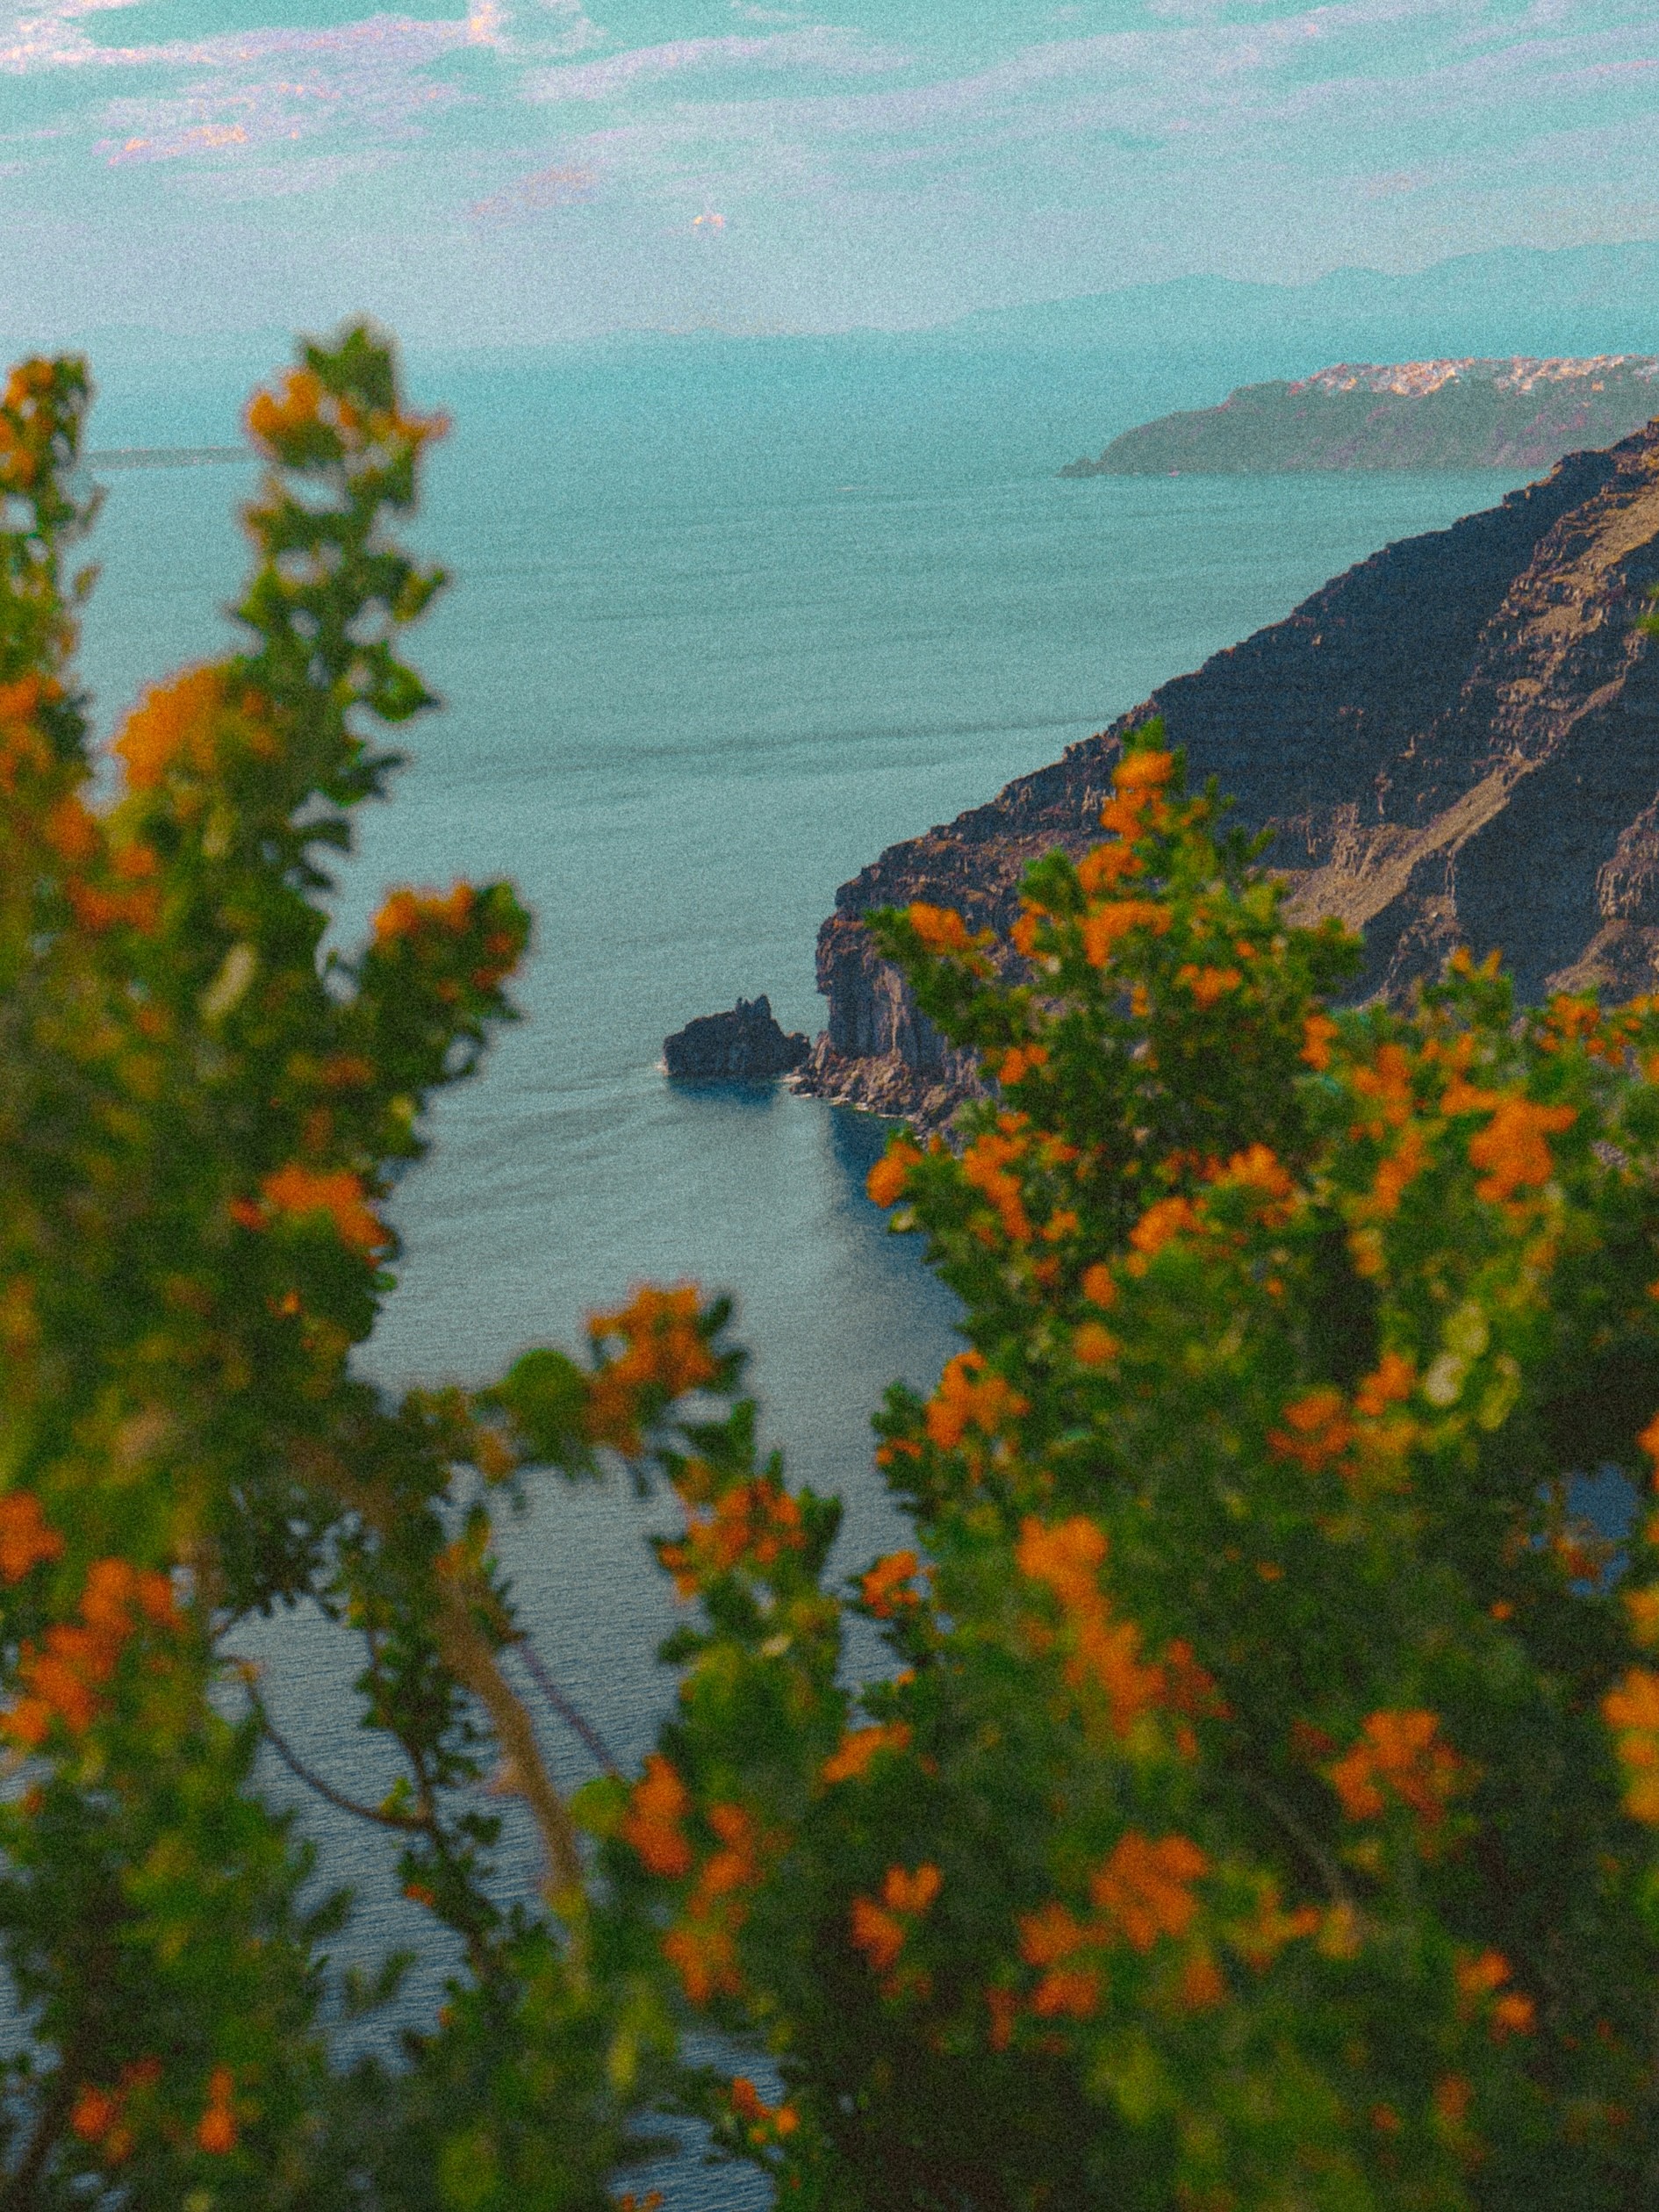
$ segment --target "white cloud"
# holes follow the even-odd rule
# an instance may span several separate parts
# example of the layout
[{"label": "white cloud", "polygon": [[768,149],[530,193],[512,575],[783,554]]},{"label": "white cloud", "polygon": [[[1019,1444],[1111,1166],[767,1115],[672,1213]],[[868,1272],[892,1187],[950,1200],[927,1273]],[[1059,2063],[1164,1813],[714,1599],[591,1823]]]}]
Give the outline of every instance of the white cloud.
[{"label": "white cloud", "polygon": [[526,89],[531,97],[550,104],[567,100],[594,101],[615,98],[637,87],[666,79],[756,71],[815,70],[846,75],[867,75],[907,66],[909,56],[865,40],[861,33],[828,27],[812,27],[753,37],[732,36],[683,40],[622,53],[600,61],[543,72],[528,79]]}]

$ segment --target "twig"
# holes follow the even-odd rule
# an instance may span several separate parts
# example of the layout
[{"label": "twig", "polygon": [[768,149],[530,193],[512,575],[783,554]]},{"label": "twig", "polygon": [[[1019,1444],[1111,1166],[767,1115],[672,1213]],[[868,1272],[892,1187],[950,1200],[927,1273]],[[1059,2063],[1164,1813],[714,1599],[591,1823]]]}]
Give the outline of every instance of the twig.
[{"label": "twig", "polygon": [[298,1756],[276,1728],[251,1677],[251,1662],[234,1662],[234,1655],[227,1655],[239,1668],[248,1698],[259,1720],[262,1730],[284,1764],[304,1784],[333,1806],[365,1821],[403,1832],[430,1833],[430,1818],[370,1806],[351,1798],[334,1787]]},{"label": "twig", "polygon": [[524,1798],[535,1821],[547,1858],[549,1900],[557,1907],[577,1902],[582,1893],[583,1867],[576,1830],[542,1762],[528,1712],[502,1675],[494,1651],[471,1616],[475,1588],[460,1576],[439,1576],[435,1629],[440,1654],[448,1668],[485,1706],[512,1776],[512,1787]]},{"label": "twig", "polygon": [[1273,1817],[1300,1849],[1321,1878],[1334,1902],[1351,1912],[1358,1912],[1356,1902],[1337,1864],[1295,1813],[1262,1781],[1249,1770],[1239,1770],[1236,1776],[1246,1789]]},{"label": "twig", "polygon": [[513,1646],[547,1703],[572,1732],[577,1735],[607,1775],[618,1775],[621,1765],[597,1729],[554,1683],[540,1656],[528,1641],[520,1641]]}]

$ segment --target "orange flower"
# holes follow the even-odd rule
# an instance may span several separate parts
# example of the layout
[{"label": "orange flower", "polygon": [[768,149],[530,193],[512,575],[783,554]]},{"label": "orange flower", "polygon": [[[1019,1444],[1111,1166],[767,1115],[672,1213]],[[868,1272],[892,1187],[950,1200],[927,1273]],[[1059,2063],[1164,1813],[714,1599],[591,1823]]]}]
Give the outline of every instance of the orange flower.
[{"label": "orange flower", "polygon": [[1405,1355],[1391,1350],[1384,1354],[1376,1369],[1361,1382],[1354,1394],[1355,1411],[1368,1418],[1380,1418],[1390,1404],[1409,1399],[1417,1383],[1414,1362]]},{"label": "orange flower", "polygon": [[874,1972],[886,1975],[898,1960],[905,1941],[906,1928],[899,1920],[862,1895],[853,1899],[850,1914],[852,1943],[864,1953]]},{"label": "orange flower", "polygon": [[1648,1825],[1659,1826],[1659,1675],[1644,1666],[1631,1670],[1602,1699],[1602,1716],[1615,1734],[1615,1752],[1626,1771],[1625,1807],[1633,1818]]},{"label": "orange flower", "polygon": [[1315,1013],[1305,1017],[1304,1027],[1304,1043],[1299,1057],[1318,1073],[1329,1068],[1332,1045],[1339,1034],[1339,1024],[1324,1014]]},{"label": "orange flower", "polygon": [[1352,1088],[1359,1096],[1375,1100],[1378,1111],[1367,1125],[1379,1137],[1389,1126],[1402,1127],[1411,1116],[1414,1102],[1411,1062],[1404,1047],[1392,1041],[1379,1045],[1372,1063],[1354,1067],[1350,1077]]},{"label": "orange flower", "polygon": [[98,850],[102,826],[76,794],[69,794],[59,800],[48,813],[43,828],[46,841],[60,858],[73,865],[84,865]]},{"label": "orange flower", "polygon": [[1102,1309],[1109,1309],[1116,1303],[1118,1294],[1117,1286],[1110,1268],[1105,1264],[1096,1262],[1085,1270],[1081,1285],[1083,1296],[1092,1304]]},{"label": "orange flower", "polygon": [[401,887],[391,894],[374,918],[373,927],[376,942],[384,944],[418,936],[425,929],[437,929],[456,937],[463,933],[470,921],[478,896],[470,883],[456,882],[447,894]]},{"label": "orange flower", "polygon": [[1386,1807],[1382,1785],[1417,1815],[1421,1827],[1431,1829],[1442,1821],[1447,1801],[1466,1779],[1466,1765],[1440,1736],[1438,1715],[1422,1709],[1381,1710],[1368,1717],[1361,1738],[1342,1760],[1325,1770],[1350,1820],[1368,1820],[1379,1816]]},{"label": "orange flower", "polygon": [[911,1924],[927,1913],[941,1890],[943,1877],[937,1866],[924,1863],[912,1872],[897,1864],[889,1866],[884,1878],[881,1906],[861,1895],[852,1900],[850,1916],[853,1943],[865,1956],[874,1973],[885,1976],[897,1962]]},{"label": "orange flower", "polygon": [[786,1550],[800,1550],[806,1542],[799,1503],[776,1481],[762,1476],[722,1492],[710,1512],[690,1512],[683,1540],[658,1547],[662,1563],[673,1574],[680,1596],[690,1596],[708,1581],[742,1566],[752,1570],[772,1568]]},{"label": "orange flower", "polygon": [[729,2091],[729,2102],[733,2110],[739,2117],[750,2122],[763,2122],[770,2116],[770,2109],[760,2098],[753,2082],[743,2076],[732,2079]]},{"label": "orange flower", "polygon": [[1312,1474],[1340,1457],[1353,1440],[1354,1431],[1340,1391],[1325,1387],[1308,1393],[1285,1406],[1283,1418],[1289,1428],[1268,1431],[1268,1442],[1275,1457],[1297,1462]]},{"label": "orange flower", "polygon": [[1081,2019],[1092,2016],[1098,2009],[1102,1991],[1102,1978],[1098,1969],[1091,1965],[1053,1968],[1045,1974],[1031,1995],[1031,2009],[1038,2016],[1049,2017],[1062,2015]]},{"label": "orange flower", "polygon": [[1028,1043],[1010,1049],[1004,1056],[999,1070],[999,1079],[1003,1085],[1009,1086],[1022,1082],[1029,1073],[1045,1065],[1049,1058],[1048,1049],[1040,1044]]},{"label": "orange flower", "polygon": [[1076,864],[1079,885],[1090,899],[1114,887],[1121,877],[1138,872],[1142,865],[1131,844],[1118,842],[1094,847]]},{"label": "orange flower", "polygon": [[39,1749],[58,1720],[74,1734],[85,1734],[104,1707],[102,1691],[116,1673],[125,1646],[135,1629],[134,1603],[160,1627],[178,1626],[170,1581],[162,1574],[139,1571],[119,1559],[101,1559],[90,1566],[80,1605],[83,1625],[56,1623],[47,1629],[44,1649],[25,1643],[17,1670],[25,1691],[0,1720],[5,1733],[30,1749]]},{"label": "orange flower", "polygon": [[1182,2010],[1194,2013],[1213,2009],[1226,2000],[1227,1986],[1211,1955],[1202,1950],[1190,1954],[1183,1960],[1178,1988],[1178,2000]]},{"label": "orange flower", "polygon": [[1131,1830],[1120,1840],[1107,1861],[1090,1879],[1093,1902],[1137,1950],[1146,1951],[1161,1934],[1178,1937],[1185,1933],[1198,1907],[1189,1885],[1208,1872],[1210,1863],[1202,1849],[1187,1838],[1174,1834],[1154,1841]]},{"label": "orange flower", "polygon": [[234,2148],[238,2137],[238,2125],[233,2108],[233,2078],[231,2069],[222,2065],[215,2067],[210,2078],[207,2105],[196,2129],[196,2139],[200,2148],[212,2154],[225,2155]]},{"label": "orange flower", "polygon": [[1129,1242],[1144,1266],[1175,1237],[1196,1231],[1201,1226],[1199,1215],[1189,1199],[1178,1196],[1158,1200],[1149,1206],[1130,1233]]},{"label": "orange flower", "polygon": [[1105,1692],[1115,1732],[1124,1734],[1137,1717],[1161,1697],[1164,1686],[1163,1670],[1139,1663],[1140,1631],[1132,1622],[1111,1620],[1109,1604],[1097,1585],[1098,1569],[1107,1553],[1107,1540],[1095,1524],[1081,1515],[1051,1527],[1029,1516],[1023,1523],[1016,1556],[1022,1574],[1051,1588],[1059,1603],[1074,1646],[1065,1667],[1066,1678],[1074,1689],[1092,1685]]},{"label": "orange flower", "polygon": [[1518,1189],[1538,1187],[1548,1181],[1555,1164],[1546,1138],[1570,1128],[1577,1118],[1577,1109],[1569,1106],[1547,1107],[1519,1095],[1504,1095],[1486,1129],[1469,1138],[1469,1155],[1471,1166],[1489,1171],[1476,1186],[1477,1196],[1494,1203],[1507,1202]]},{"label": "orange flower", "polygon": [[866,1192],[873,1203],[884,1208],[892,1207],[901,1196],[911,1169],[921,1161],[923,1155],[914,1146],[899,1138],[891,1143],[885,1156],[872,1167],[866,1179]]},{"label": "orange flower", "polygon": [[73,2132],[86,2141],[97,2142],[106,2136],[115,2125],[119,2116],[121,2107],[118,2097],[104,2090],[89,2086],[80,2090],[71,2112],[69,2123]]},{"label": "orange flower", "polygon": [[689,2000],[694,2006],[705,2006],[716,1994],[736,1994],[743,1988],[732,1924],[730,1921],[700,1921],[679,1926],[663,1936],[661,1949],[676,1970]]},{"label": "orange flower", "polygon": [[1102,1324],[1088,1320],[1079,1325],[1073,1335],[1073,1354],[1079,1364],[1087,1367],[1097,1367],[1106,1365],[1116,1357],[1120,1348],[1118,1341]]},{"label": "orange flower", "polygon": [[1189,991],[1199,1008],[1207,1010],[1239,987],[1243,980],[1241,972],[1236,967],[1219,968],[1210,966],[1199,966],[1187,962],[1177,971],[1175,980]]},{"label": "orange flower", "polygon": [[1109,902],[1094,907],[1082,918],[1081,926],[1085,958],[1092,966],[1105,967],[1117,944],[1127,935],[1138,928],[1149,929],[1155,936],[1167,933],[1173,919],[1167,908],[1151,901],[1131,900]]},{"label": "orange flower", "polygon": [[209,665],[184,671],[169,681],[147,687],[139,704],[126,718],[111,748],[125,762],[128,788],[135,790],[154,789],[176,760],[203,774],[212,768],[215,757],[216,725],[225,707],[223,670]]},{"label": "orange flower", "polygon": [[880,1619],[892,1618],[898,1611],[918,1605],[920,1598],[907,1586],[918,1571],[919,1561],[915,1551],[907,1549],[887,1555],[877,1562],[861,1579],[861,1591],[865,1605]]},{"label": "orange flower", "polygon": [[1413,1122],[1404,1128],[1394,1147],[1380,1160],[1374,1175],[1370,1195],[1355,1208],[1356,1216],[1362,1220],[1389,1219],[1397,1213],[1404,1192],[1430,1163],[1429,1147],[1421,1127]]},{"label": "orange flower", "polygon": [[907,911],[908,919],[924,952],[937,957],[968,955],[980,951],[981,941],[970,935],[960,914],[955,909],[919,901],[911,903]]},{"label": "orange flower", "polygon": [[877,1754],[885,1750],[901,1751],[911,1742],[911,1729],[902,1722],[870,1726],[844,1733],[838,1749],[823,1763],[820,1778],[827,1785],[863,1778]]},{"label": "orange flower", "polygon": [[954,1356],[945,1366],[936,1394],[927,1405],[925,1415],[927,1432],[933,1443],[948,1450],[960,1444],[970,1427],[990,1438],[1002,1433],[1009,1424],[1028,1411],[1028,1402],[998,1375],[985,1372],[983,1356],[974,1351]]},{"label": "orange flower", "polygon": [[1509,1979],[1511,1970],[1505,1956],[1495,1950],[1488,1949],[1476,1956],[1460,1957],[1454,1967],[1454,1979],[1460,1994],[1464,2000],[1474,2000],[1488,1995]]},{"label": "orange flower", "polygon": [[1031,1517],[1023,1522],[1016,1556],[1020,1571],[1030,1579],[1043,1582],[1054,1591],[1063,1606],[1073,1612],[1086,1610],[1098,1601],[1097,1572],[1108,1552],[1108,1540],[1095,1522],[1079,1515],[1051,1527]]},{"label": "orange flower", "polygon": [[259,443],[270,446],[316,423],[325,396],[324,387],[311,369],[297,368],[287,371],[280,396],[262,390],[255,393],[247,410],[246,421],[249,434]]},{"label": "orange flower", "polygon": [[389,1240],[388,1232],[368,1203],[361,1178],[348,1169],[318,1171],[294,1161],[264,1177],[261,1187],[267,1206],[276,1212],[301,1219],[320,1214],[327,1215],[342,1243],[368,1258],[384,1247]]},{"label": "orange flower", "polygon": [[63,887],[78,924],[91,934],[125,924],[150,935],[158,928],[162,909],[159,894],[152,886],[126,892],[112,891],[71,878]]},{"label": "orange flower", "polygon": [[21,1581],[36,1565],[61,1556],[66,1545],[62,1536],[46,1524],[39,1499],[30,1491],[11,1491],[0,1497],[0,1579],[11,1585]]},{"label": "orange flower", "polygon": [[1032,1232],[1024,1208],[1020,1183],[1009,1168],[1028,1151],[1026,1140],[999,1130],[984,1133],[965,1150],[961,1163],[965,1181],[985,1196],[999,1217],[1004,1236],[1012,1243],[1030,1242]]},{"label": "orange flower", "polygon": [[1174,759],[1172,752],[1160,750],[1137,749],[1124,752],[1113,769],[1113,783],[1119,792],[1157,791],[1169,782],[1174,773]]},{"label": "orange flower", "polygon": [[609,1373],[660,1385],[672,1396],[679,1396],[711,1380],[718,1364],[695,1325],[700,1310],[700,1295],[695,1284],[684,1284],[664,1290],[649,1285],[639,1287],[628,1306],[614,1313],[592,1316],[587,1324],[589,1335],[596,1343],[620,1335],[628,1348],[622,1357],[610,1363]]},{"label": "orange flower", "polygon": [[1465,2077],[1447,2074],[1436,2082],[1433,2093],[1433,2105],[1437,2115],[1450,2128],[1461,2127],[1466,2118],[1472,2098],[1472,2086]]},{"label": "orange flower", "polygon": [[1058,1900],[1050,1900],[1036,1912],[1022,1915],[1018,1923],[1021,1956],[1031,1965],[1046,1968],[1073,1955],[1088,1942],[1088,1934],[1068,1908]]},{"label": "orange flower", "polygon": [[692,1848],[680,1826],[690,1806],[689,1793],[674,1767],[658,1753],[647,1756],[644,1773],[631,1792],[629,1811],[620,1831],[650,1872],[664,1878],[679,1878],[689,1871],[694,1861]]},{"label": "orange flower", "polygon": [[1270,1201],[1283,1202],[1293,1196],[1295,1186],[1292,1179],[1271,1148],[1258,1141],[1247,1148],[1232,1154],[1217,1178],[1217,1182],[1253,1190]]},{"label": "orange flower", "polygon": [[1038,930],[1042,920],[1046,918],[1045,910],[1028,904],[1016,920],[1010,931],[1010,941],[1015,950],[1026,959],[1031,959],[1035,952]]},{"label": "orange flower", "polygon": [[937,1865],[926,1862],[909,1872],[897,1864],[887,1868],[883,1885],[883,1900],[891,1910],[914,1918],[926,1913],[942,1889],[943,1875]]}]

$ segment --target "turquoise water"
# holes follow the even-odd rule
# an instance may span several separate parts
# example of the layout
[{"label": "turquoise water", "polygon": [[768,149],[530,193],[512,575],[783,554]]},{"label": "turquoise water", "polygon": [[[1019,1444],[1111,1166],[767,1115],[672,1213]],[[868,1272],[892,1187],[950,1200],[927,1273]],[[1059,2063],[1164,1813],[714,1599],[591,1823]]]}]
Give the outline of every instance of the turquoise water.
[{"label": "turquoise water", "polygon": [[[930,412],[923,384],[886,390],[878,356],[818,350],[806,373],[758,384],[729,352],[603,356],[449,382],[457,430],[437,460],[420,534],[457,578],[415,650],[449,707],[415,729],[395,804],[373,813],[339,901],[349,933],[390,881],[512,874],[540,918],[520,1025],[435,1119],[434,1153],[398,1193],[401,1280],[363,1363],[384,1382],[485,1377],[529,1341],[572,1334],[585,1310],[621,1298],[636,1279],[691,1277],[735,1291],[766,1423],[796,1476],[844,1495],[847,1566],[889,1543],[894,1527],[871,1473],[866,1416],[894,1375],[928,1383],[952,1347],[951,1305],[861,1194],[882,1132],[858,1117],[776,1091],[670,1089],[657,1064],[667,1030],[765,990],[786,1027],[818,1028],[812,943],[837,885],[887,844],[951,818],[1383,543],[1494,502],[1510,481],[1481,477],[1058,481],[1052,469],[1111,434],[1090,384],[1012,411],[1007,366],[951,371],[954,406]],[[669,1516],[615,1490],[549,1493],[508,1539],[521,1600],[550,1670],[628,1762],[639,1759],[673,1690],[651,1655],[673,1614],[642,1536]],[[88,619],[85,664],[107,717],[143,675],[223,648],[213,609],[233,590],[241,557],[229,511],[249,474],[226,466],[114,476],[97,541],[104,578]],[[349,1788],[373,1790],[372,1746],[324,1713],[351,1663],[315,1623],[298,1620],[246,1639],[273,1663],[272,1702],[318,1764]],[[382,1843],[308,1807],[331,1877],[363,1886],[358,1943],[425,1946],[412,1999],[425,2002],[442,1969],[423,1917],[384,1892]],[[675,2212],[761,2201],[684,2161],[660,2178]],[[178,442],[180,425],[131,412],[96,442]],[[528,1837],[511,1833],[502,1875],[509,1887],[535,1879]],[[588,1771],[581,1748],[550,1732],[548,1748],[568,1781]],[[217,419],[182,426],[202,441],[225,434]]]}]

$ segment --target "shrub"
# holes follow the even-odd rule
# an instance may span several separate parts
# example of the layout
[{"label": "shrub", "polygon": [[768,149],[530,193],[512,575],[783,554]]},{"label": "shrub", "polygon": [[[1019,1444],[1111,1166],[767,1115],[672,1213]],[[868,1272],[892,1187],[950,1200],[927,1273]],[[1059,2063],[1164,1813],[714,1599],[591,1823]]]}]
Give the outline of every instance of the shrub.
[{"label": "shrub", "polygon": [[691,1524],[664,1560],[702,1603],[680,1714],[621,1821],[607,1864],[621,1894],[657,1916],[688,1997],[726,2025],[769,2037],[789,2093],[777,2115],[732,2109],[728,2135],[779,2168],[792,2202],[824,2207],[1614,2207],[1644,2201],[1655,2184],[1655,1829],[1659,1819],[1659,1516],[1611,1542],[1576,1514],[1574,1475],[1614,1467],[1643,1483],[1659,1451],[1659,1002],[1606,1015],[1581,997],[1517,1016],[1497,964],[1464,958],[1409,1010],[1328,1011],[1358,952],[1338,928],[1297,929],[1211,791],[1190,798],[1154,724],[1124,751],[1095,851],[1033,868],[1009,949],[923,905],[873,923],[944,1036],[977,1051],[1000,1092],[962,1118],[960,1152],[897,1138],[870,1181],[964,1302],[966,1345],[928,1400],[891,1393],[878,1456],[917,1540],[864,1575],[852,1605],[883,1624],[894,1672],[854,1698],[838,1686],[836,1605],[781,1495],[670,1460]]},{"label": "shrub", "polygon": [[[489,1389],[384,1397],[350,1374],[397,1252],[378,1210],[436,1090],[478,1064],[529,927],[508,886],[393,892],[359,952],[323,952],[328,858],[397,762],[377,733],[432,703],[395,644],[441,584],[392,539],[436,424],[406,411],[385,344],[363,329],[318,347],[248,417],[266,463],[240,653],[152,689],[119,730],[120,793],[95,805],[66,556],[91,516],[74,471],[88,383],[75,363],[25,364],[0,405],[0,1333],[5,1339],[0,1713],[16,1780],[0,1811],[0,1945],[32,2034],[4,2074],[2,2202],[16,2206],[600,2208],[651,2110],[700,2111],[725,2153],[770,2170],[784,2202],[828,2212],[1001,2212],[1081,2203],[1197,2212],[1627,2207],[1655,2189],[1654,1950],[1659,1929],[1659,1526],[1634,1505],[1659,1449],[1659,1007],[1564,999],[1517,1018],[1497,968],[1462,960],[1410,1010],[1329,1011],[1356,960],[1340,930],[1290,927],[1276,886],[1149,727],[1124,750],[1095,852],[1041,862],[1007,948],[922,905],[874,924],[930,1016],[995,1080],[952,1149],[897,1138],[870,1181],[963,1301],[965,1345],[929,1399],[891,1392],[876,1456],[916,1539],[841,1588],[828,1574],[838,1512],[760,1458],[724,1304],[658,1288],[592,1321],[586,1358],[538,1347]],[[669,1647],[682,1697],[643,1774],[559,1799],[510,1670],[522,1633],[492,1550],[492,1517],[544,1469],[585,1478],[622,1462],[684,1505],[660,1560],[695,1612]],[[399,1835],[403,1884],[457,1942],[463,1964],[398,2069],[331,2059],[331,2022],[390,1993],[398,1976],[330,1976],[345,1900],[301,1904],[311,1855],[255,1778],[262,1738],[305,1778],[235,1650],[237,1623],[311,1597],[362,1638],[359,1716],[397,1755],[400,1778],[378,1804],[333,1800]],[[547,1869],[542,1897],[500,1902],[489,1770],[536,1823]],[[679,2053],[693,2022],[769,2051],[785,2093]],[[1617,1467],[1633,1490],[1627,1536],[1582,1523],[1574,1476]],[[879,1623],[892,1658],[884,1679],[849,1685],[843,1634],[851,1614]]]}]

